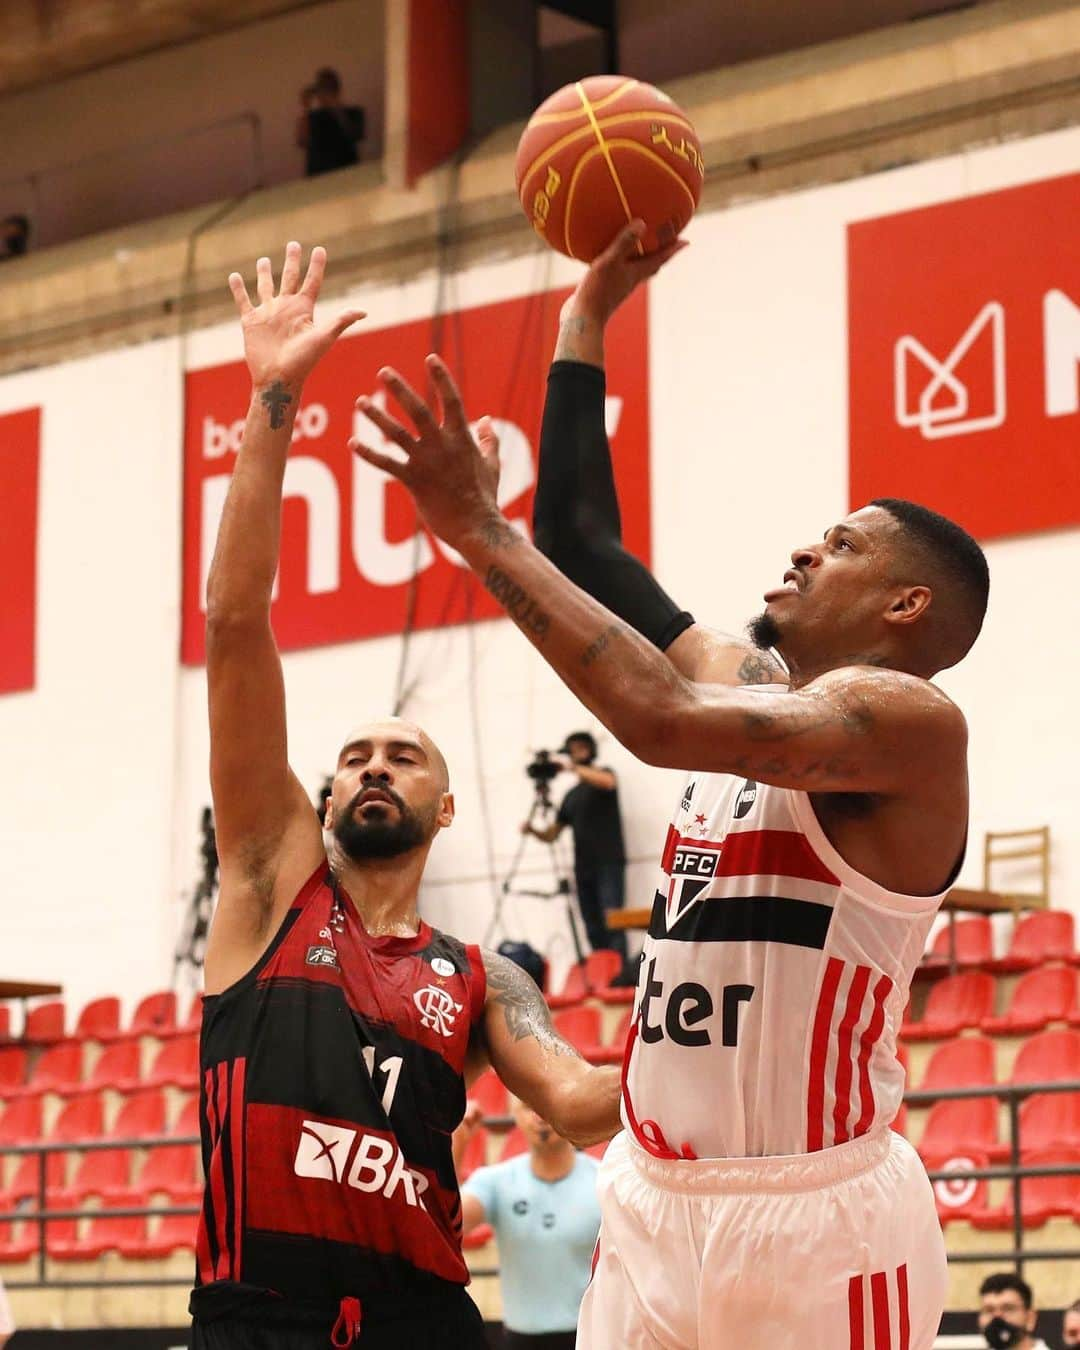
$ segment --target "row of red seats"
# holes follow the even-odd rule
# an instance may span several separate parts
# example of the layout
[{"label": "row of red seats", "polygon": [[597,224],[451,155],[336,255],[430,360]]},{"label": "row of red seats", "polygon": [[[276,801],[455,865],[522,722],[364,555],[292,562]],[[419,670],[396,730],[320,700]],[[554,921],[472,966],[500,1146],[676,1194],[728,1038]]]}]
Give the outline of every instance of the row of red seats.
[{"label": "row of red seats", "polygon": [[924,960],[928,964],[947,962],[952,958],[954,941],[957,966],[981,969],[993,973],[1019,973],[1053,962],[1080,964],[1080,954],[1077,950],[1074,915],[1065,911],[1046,910],[1030,913],[1018,919],[1011,935],[1008,952],[1002,957],[994,958],[991,921],[986,915],[955,921],[954,936],[950,932],[950,924],[946,923],[936,934],[930,952]]},{"label": "row of red seats", "polygon": [[[44,1155],[48,1197],[81,1202],[88,1195],[140,1197],[160,1191],[187,1202],[199,1195],[197,1147],[192,1144],[171,1144],[149,1149],[136,1179],[133,1175],[133,1158],[129,1149],[90,1150],[82,1152],[70,1182],[67,1178],[67,1152],[20,1155],[11,1180],[0,1186],[0,1212],[39,1194],[41,1159]],[[47,1136],[43,1131],[40,1098],[26,1098],[13,1102],[0,1116],[0,1151],[6,1146],[42,1143],[69,1145],[74,1152],[81,1143],[109,1140],[198,1137],[198,1099],[185,1101],[170,1129],[167,1125],[164,1094],[158,1089],[139,1092],[124,1102],[110,1128],[106,1129],[102,1096],[75,1097],[62,1109]]]},{"label": "row of red seats", "polygon": [[546,993],[546,1000],[553,1010],[575,1007],[591,996],[609,1004],[628,1004],[633,1002],[635,990],[631,987],[612,987],[611,983],[622,970],[622,960],[618,953],[604,949],[591,952],[584,962],[576,963],[567,973],[562,987],[558,992]]},{"label": "row of red seats", "polygon": [[1027,972],[1017,983],[1005,1015],[994,1016],[995,979],[991,974],[977,970],[964,971],[942,979],[930,989],[922,1018],[916,1020],[904,1019],[900,1036],[910,1040],[925,1040],[952,1037],[964,1029],[978,1028],[993,1035],[1018,1035],[1033,1033],[1054,1021],[1080,1027],[1080,1005],[1077,994],[1077,971],[1067,966],[1049,966]]},{"label": "row of red seats", "polygon": [[[163,1038],[198,1032],[201,1024],[202,1000],[198,995],[194,998],[184,1019],[178,1020],[177,996],[172,990],[149,994],[137,1004],[128,1026],[121,1027],[121,1008],[119,997],[107,996],[93,1000],[83,1008],[70,1035],[65,1031],[66,1007],[62,1000],[54,1000],[37,1005],[28,1011],[20,1040],[38,1044],[50,1044],[69,1039],[80,1042],[91,1040],[106,1043],[144,1036]],[[0,1004],[0,1042],[12,1039],[12,1018],[9,1004]]]},{"label": "row of red seats", "polygon": [[[985,1179],[956,1179],[935,1181],[934,1188],[939,1218],[943,1224],[965,1219],[983,1231],[1010,1229],[1013,1223],[1013,1183],[1008,1183],[1006,1196],[1000,1204],[991,1206],[989,1202],[989,1182]],[[1080,1223],[1080,1174],[1023,1178],[1020,1182],[1020,1206],[1024,1228],[1042,1227],[1050,1218],[1061,1217]],[[1059,1146],[1055,1148],[1025,1150],[1021,1156],[1022,1165],[1043,1167],[1074,1166],[1080,1163],[1080,1147]],[[941,1170],[962,1170],[983,1168],[993,1165],[994,1160],[982,1150],[968,1149],[946,1160],[939,1160],[935,1165]]]},{"label": "row of red seats", "polygon": [[[988,1096],[936,1101],[929,1109],[917,1150],[928,1164],[967,1154],[973,1148],[999,1162],[1010,1157],[1010,1144],[999,1137],[1001,1099]],[[1080,1091],[1033,1095],[1022,1102],[1019,1110],[1021,1147],[1025,1150],[1080,1146]],[[987,1039],[972,1036],[939,1047],[930,1060],[918,1090],[931,1091],[989,1086],[995,1084],[994,1045]],[[1015,1086],[1073,1080],[1080,1081],[1080,1032],[1051,1030],[1034,1037],[1021,1048],[1006,1082]]]},{"label": "row of red seats", "polygon": [[[160,1259],[179,1251],[194,1252],[198,1219],[196,1215],[165,1215],[149,1222],[146,1216],[108,1217],[108,1208],[130,1206],[118,1199],[85,1222],[85,1232],[79,1236],[80,1220],[70,1219],[49,1220],[46,1224],[46,1252],[50,1258],[60,1261],[94,1261],[112,1250],[131,1260]],[[0,1219],[0,1263],[23,1262],[38,1254],[41,1228],[34,1220]]]},{"label": "row of red seats", "polygon": [[199,1036],[190,1034],[165,1041],[157,1052],[146,1076],[140,1075],[141,1049],[138,1040],[119,1040],[105,1047],[89,1074],[84,1077],[84,1044],[74,1041],[64,1041],[45,1050],[34,1064],[27,1079],[28,1051],[20,1046],[0,1047],[0,1100],[8,1101],[25,1096],[38,1096],[46,1092],[69,1096],[109,1089],[125,1093],[152,1086],[171,1086],[187,1090],[197,1086],[199,1073]]}]

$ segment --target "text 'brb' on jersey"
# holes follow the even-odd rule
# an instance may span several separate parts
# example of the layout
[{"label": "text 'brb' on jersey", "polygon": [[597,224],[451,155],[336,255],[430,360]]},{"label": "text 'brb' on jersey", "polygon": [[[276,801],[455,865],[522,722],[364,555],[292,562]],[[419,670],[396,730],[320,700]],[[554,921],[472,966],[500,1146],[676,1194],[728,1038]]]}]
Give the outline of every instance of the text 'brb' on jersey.
[{"label": "text 'brb' on jersey", "polygon": [[848,867],[826,838],[806,793],[717,774],[694,774],[668,831],[638,985],[637,1013],[624,1064],[623,1121],[645,1147],[667,1156],[728,1157],[793,1155],[835,1146],[893,1121],[901,1104],[905,1075],[896,1055],[896,1037],[908,997],[909,983],[942,897],[909,897],[891,893]]},{"label": "text 'brb' on jersey", "polygon": [[223,994],[206,998],[201,1038],[201,1134],[207,1184],[197,1243],[197,1276],[191,1311],[210,1316],[261,1290],[271,1301],[336,1304],[344,1296],[405,1293],[433,1277],[463,1285],[469,1279],[460,1244],[460,1202],[451,1151],[451,1134],[465,1113],[464,1065],[470,1034],[483,1009],[486,987],[481,952],[422,924],[414,938],[372,938],[324,866],[304,885],[265,955],[251,972]]}]

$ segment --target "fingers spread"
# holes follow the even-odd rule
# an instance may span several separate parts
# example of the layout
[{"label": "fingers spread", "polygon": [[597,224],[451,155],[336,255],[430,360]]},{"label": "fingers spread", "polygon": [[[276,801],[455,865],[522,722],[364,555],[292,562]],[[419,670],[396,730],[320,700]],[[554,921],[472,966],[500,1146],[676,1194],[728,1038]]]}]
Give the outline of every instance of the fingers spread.
[{"label": "fingers spread", "polygon": [[382,451],[373,448],[354,438],[348,441],[348,445],[351,451],[364,460],[402,482],[408,464]]},{"label": "fingers spread", "polygon": [[260,300],[265,303],[273,299],[274,295],[274,286],[272,269],[270,259],[266,256],[258,258],[256,266],[257,289]]},{"label": "fingers spread", "polygon": [[450,430],[459,431],[465,428],[467,424],[461,397],[456,385],[447,367],[437,355],[431,354],[426,359],[426,365],[433,383],[438,393],[442,408],[444,425]]},{"label": "fingers spread", "polygon": [[228,283],[241,317],[254,310],[242,277],[238,272],[232,272],[228,278]]},{"label": "fingers spread", "polygon": [[316,246],[312,251],[306,275],[300,292],[309,297],[314,301],[319,295],[325,271],[327,258],[326,250],[321,246]]},{"label": "fingers spread", "polygon": [[437,431],[437,425],[430,408],[393,368],[384,367],[378,373],[381,380],[409,415],[421,437]]},{"label": "fingers spread", "polygon": [[280,290],[281,295],[292,294],[296,292],[299,278],[301,247],[297,241],[290,241],[286,247],[285,259],[281,275]]},{"label": "fingers spread", "polygon": [[411,454],[415,446],[415,439],[400,422],[365,395],[356,401],[356,406],[383,434],[386,438]]}]

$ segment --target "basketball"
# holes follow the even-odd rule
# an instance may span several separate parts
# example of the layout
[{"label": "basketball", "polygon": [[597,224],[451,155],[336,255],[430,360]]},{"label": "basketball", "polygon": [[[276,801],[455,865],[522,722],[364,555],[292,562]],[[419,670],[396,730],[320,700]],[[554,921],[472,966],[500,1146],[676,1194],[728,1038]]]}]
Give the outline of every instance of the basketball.
[{"label": "basketball", "polygon": [[537,233],[560,253],[590,262],[632,218],[641,218],[648,228],[639,245],[645,254],[673,241],[689,222],[699,202],[705,169],[698,139],[691,121],[669,97],[653,86],[624,76],[594,76],[564,87],[541,104],[525,128],[518,145],[514,172],[522,207]]}]

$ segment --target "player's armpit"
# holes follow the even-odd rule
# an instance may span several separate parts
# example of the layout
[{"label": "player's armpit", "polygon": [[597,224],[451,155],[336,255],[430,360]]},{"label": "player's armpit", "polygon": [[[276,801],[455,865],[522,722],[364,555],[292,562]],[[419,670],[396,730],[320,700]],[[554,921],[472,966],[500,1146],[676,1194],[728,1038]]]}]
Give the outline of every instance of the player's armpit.
[{"label": "player's armpit", "polygon": [[505,1085],[565,1137],[580,1148],[609,1138],[620,1129],[619,1114],[620,1083],[618,1069],[592,1066],[553,1028],[550,1012],[536,983],[518,966],[496,953],[483,953],[488,988],[484,1019],[485,1037],[492,1066]]},{"label": "player's armpit", "polygon": [[951,765],[963,769],[967,732],[962,714],[941,691],[927,681],[898,671],[851,667],[831,672],[797,690],[753,690],[694,684],[675,692],[651,715],[631,749],[647,762],[660,766],[728,773],[779,786],[815,792],[902,793]]},{"label": "player's armpit", "polygon": [[675,639],[666,649],[665,653],[677,670],[687,678],[697,683],[730,685],[788,684],[788,676],[773,655],[756,647],[750,641],[695,623]]}]

